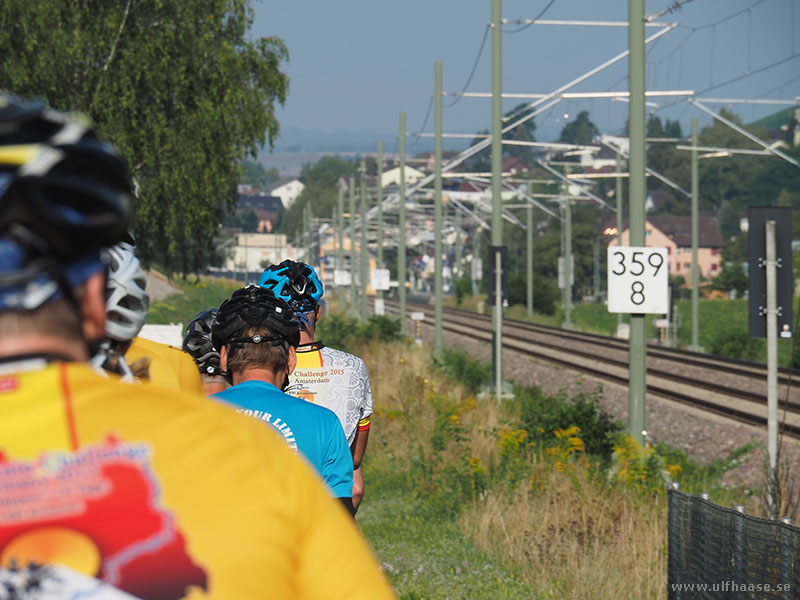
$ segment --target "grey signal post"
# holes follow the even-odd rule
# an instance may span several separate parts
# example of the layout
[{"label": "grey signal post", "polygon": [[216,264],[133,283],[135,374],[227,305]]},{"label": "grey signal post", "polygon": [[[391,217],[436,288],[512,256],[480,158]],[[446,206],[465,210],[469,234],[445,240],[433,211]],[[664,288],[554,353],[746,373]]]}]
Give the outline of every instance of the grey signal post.
[{"label": "grey signal post", "polygon": [[564,297],[564,305],[565,317],[562,326],[565,329],[572,329],[572,281],[573,277],[572,272],[572,233],[571,200],[567,198],[563,200],[564,220],[564,234],[565,238],[564,247],[564,284],[565,288]]},{"label": "grey signal post", "polygon": [[[629,194],[630,246],[645,246],[646,153],[645,132],[645,64],[644,41],[644,0],[629,0],[629,118],[630,149],[629,154]],[[630,314],[629,366],[629,432],[643,446],[646,418],[646,314]]]},{"label": "grey signal post", "polygon": [[[616,216],[617,238],[617,246],[622,247],[623,213],[623,188],[622,177],[618,176],[616,178]],[[617,173],[621,173],[622,167],[622,161],[619,153],[616,153],[616,167]],[[617,319],[618,327],[622,322],[622,313],[618,313]]]},{"label": "grey signal post", "polygon": [[338,241],[336,267],[340,270],[344,270],[344,198],[344,191],[342,187],[339,187],[337,205],[338,209],[337,214],[337,234]]},{"label": "grey signal post", "polygon": [[368,265],[367,242],[367,202],[366,179],[366,166],[364,161],[362,160],[359,166],[360,180],[360,218],[361,222],[360,265],[359,290],[360,296],[360,316],[363,321],[367,321],[367,305]]},{"label": "grey signal post", "polygon": [[442,61],[436,61],[434,67],[435,74],[434,96],[435,126],[434,165],[434,226],[435,242],[434,246],[435,308],[434,351],[440,351],[443,345],[442,332],[443,308],[442,255],[442,122]]},{"label": "grey signal post", "polygon": [[349,220],[349,233],[350,249],[349,270],[351,275],[350,288],[350,313],[352,314],[356,309],[356,278],[355,255],[354,234],[355,236],[355,181],[352,176],[348,178],[350,219]]},{"label": "grey signal post", "polygon": [[[533,220],[533,205],[529,204],[526,208],[527,215],[526,248],[526,261],[527,305],[527,313],[530,318],[533,314],[534,273],[533,264],[534,257],[533,238],[534,221]],[[528,183],[528,192],[530,195],[533,191],[533,184]]]},{"label": "grey signal post", "polygon": [[406,218],[405,204],[406,196],[405,168],[406,154],[406,113],[402,111],[399,115],[399,170],[398,230],[397,269],[400,330],[401,335],[406,335],[406,240],[405,236]]},{"label": "grey signal post", "polygon": [[[383,269],[383,241],[384,237],[383,208],[383,191],[382,187],[383,169],[383,142],[378,140],[377,177],[377,184],[376,188],[377,196],[378,220],[377,225],[377,268]],[[383,291],[375,290],[375,299],[383,300]]]},{"label": "grey signal post", "polygon": [[701,351],[699,343],[699,279],[698,256],[698,216],[699,194],[698,159],[698,125],[697,118],[692,118],[692,144],[693,148],[691,152],[691,232],[692,254],[692,268],[691,272],[692,284],[691,299],[692,329],[690,350]]},{"label": "grey signal post", "polygon": [[[491,239],[493,246],[499,247],[503,245],[502,200],[502,42],[502,0],[492,0],[491,15],[492,19],[492,101],[491,156],[491,180],[492,202]],[[490,290],[495,290],[496,298],[493,308],[493,339],[494,345],[493,368],[496,398],[499,403],[502,399],[502,382],[503,378],[502,357],[502,329],[503,311],[502,300],[497,293],[501,286],[502,278],[502,266],[495,263],[495,282],[489,282]],[[500,253],[496,252],[492,259],[499,262]]]}]

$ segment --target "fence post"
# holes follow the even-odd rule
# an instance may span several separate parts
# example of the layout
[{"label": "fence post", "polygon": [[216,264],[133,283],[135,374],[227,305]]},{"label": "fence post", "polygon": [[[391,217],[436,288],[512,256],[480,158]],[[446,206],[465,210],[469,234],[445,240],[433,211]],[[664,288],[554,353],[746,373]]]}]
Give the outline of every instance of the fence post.
[{"label": "fence post", "polygon": [[[740,574],[746,567],[746,558],[744,524],[745,505],[737,505],[733,509],[737,512],[734,515],[734,562],[731,575],[733,583],[740,584]],[[745,596],[737,589],[733,596],[735,598],[740,598]]]},{"label": "fence post", "polygon": [[679,482],[673,482],[669,485],[667,497],[668,503],[668,586],[668,596],[670,600],[682,600],[681,579],[683,567],[680,557],[684,555],[683,540],[681,529],[680,488]]},{"label": "fence post", "polygon": [[[792,564],[792,534],[788,527],[780,527],[779,531],[780,539],[781,569],[781,578],[783,581],[784,587],[782,591],[782,596],[783,600],[790,600],[795,592],[793,589],[795,568]],[[787,525],[791,525],[793,521],[789,518],[782,518],[781,523]],[[796,567],[800,568],[800,564]]]}]

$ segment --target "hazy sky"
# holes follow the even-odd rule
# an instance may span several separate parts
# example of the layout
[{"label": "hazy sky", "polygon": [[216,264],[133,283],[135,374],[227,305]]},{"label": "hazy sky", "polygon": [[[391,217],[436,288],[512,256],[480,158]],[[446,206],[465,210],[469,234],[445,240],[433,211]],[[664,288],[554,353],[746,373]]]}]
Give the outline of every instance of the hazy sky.
[{"label": "hazy sky", "polygon": [[[290,93],[285,107],[277,113],[282,126],[329,132],[397,132],[398,112],[407,111],[408,131],[419,132],[432,96],[434,61],[443,60],[444,91],[461,91],[470,73],[490,18],[491,0],[264,0],[254,3],[256,14],[253,35],[282,37],[289,50]],[[691,89],[700,91],[797,54],[792,60],[702,95],[717,98],[793,98],[800,95],[800,0],[695,0],[658,20],[665,22],[676,21],[681,25],[648,47],[647,82],[648,90]],[[536,25],[513,34],[519,25],[504,25],[503,48],[503,87],[506,92],[547,93],[627,49],[627,29]],[[602,131],[620,131],[627,114],[627,104],[602,100],[564,101],[537,119],[537,139],[554,139],[565,122],[586,109]],[[626,20],[628,3],[624,0],[555,0],[543,19]],[[456,105],[444,110],[444,131],[473,132],[490,126],[491,100],[463,98]],[[627,90],[627,60],[622,61],[569,91]],[[503,18],[533,18],[548,5],[548,0],[504,0]],[[469,91],[490,92],[491,34],[488,36]],[[683,102],[658,112],[662,117],[679,118],[686,132],[692,115],[709,120],[695,108]],[[748,122],[782,107],[733,106]],[[674,0],[647,0],[647,14],[655,13],[672,4]],[[432,114],[424,130],[433,131]],[[520,101],[507,100],[507,110]],[[659,30],[648,28],[646,36]],[[744,13],[722,20],[744,9]],[[663,105],[672,100],[657,99]],[[445,97],[445,106],[454,99]]]}]

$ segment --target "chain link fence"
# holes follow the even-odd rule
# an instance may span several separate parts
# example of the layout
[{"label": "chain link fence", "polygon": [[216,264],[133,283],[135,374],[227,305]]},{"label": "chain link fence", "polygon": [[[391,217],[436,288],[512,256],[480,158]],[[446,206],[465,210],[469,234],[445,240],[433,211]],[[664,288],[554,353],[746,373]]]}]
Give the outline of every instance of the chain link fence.
[{"label": "chain link fence", "polygon": [[668,490],[668,596],[669,600],[722,599],[787,600],[800,599],[800,528],[792,526],[788,521],[774,521],[744,514],[742,506],[732,509],[716,505],[703,496],[690,495],[675,489]]}]

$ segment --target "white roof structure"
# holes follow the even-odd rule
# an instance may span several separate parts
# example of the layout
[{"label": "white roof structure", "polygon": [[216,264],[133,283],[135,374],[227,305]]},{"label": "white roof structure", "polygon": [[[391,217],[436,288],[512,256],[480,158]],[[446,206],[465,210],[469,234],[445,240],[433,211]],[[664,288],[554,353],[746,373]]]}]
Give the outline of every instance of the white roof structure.
[{"label": "white roof structure", "polygon": [[[399,185],[400,179],[400,170],[398,166],[383,173],[382,178],[382,187],[386,187],[392,185]],[[425,175],[424,173],[406,164],[405,171],[406,184],[410,185],[415,183]]]},{"label": "white roof structure", "polygon": [[300,181],[296,179],[277,186],[270,190],[269,194],[280,198],[284,208],[288,210],[291,205],[304,190],[306,186]]}]

